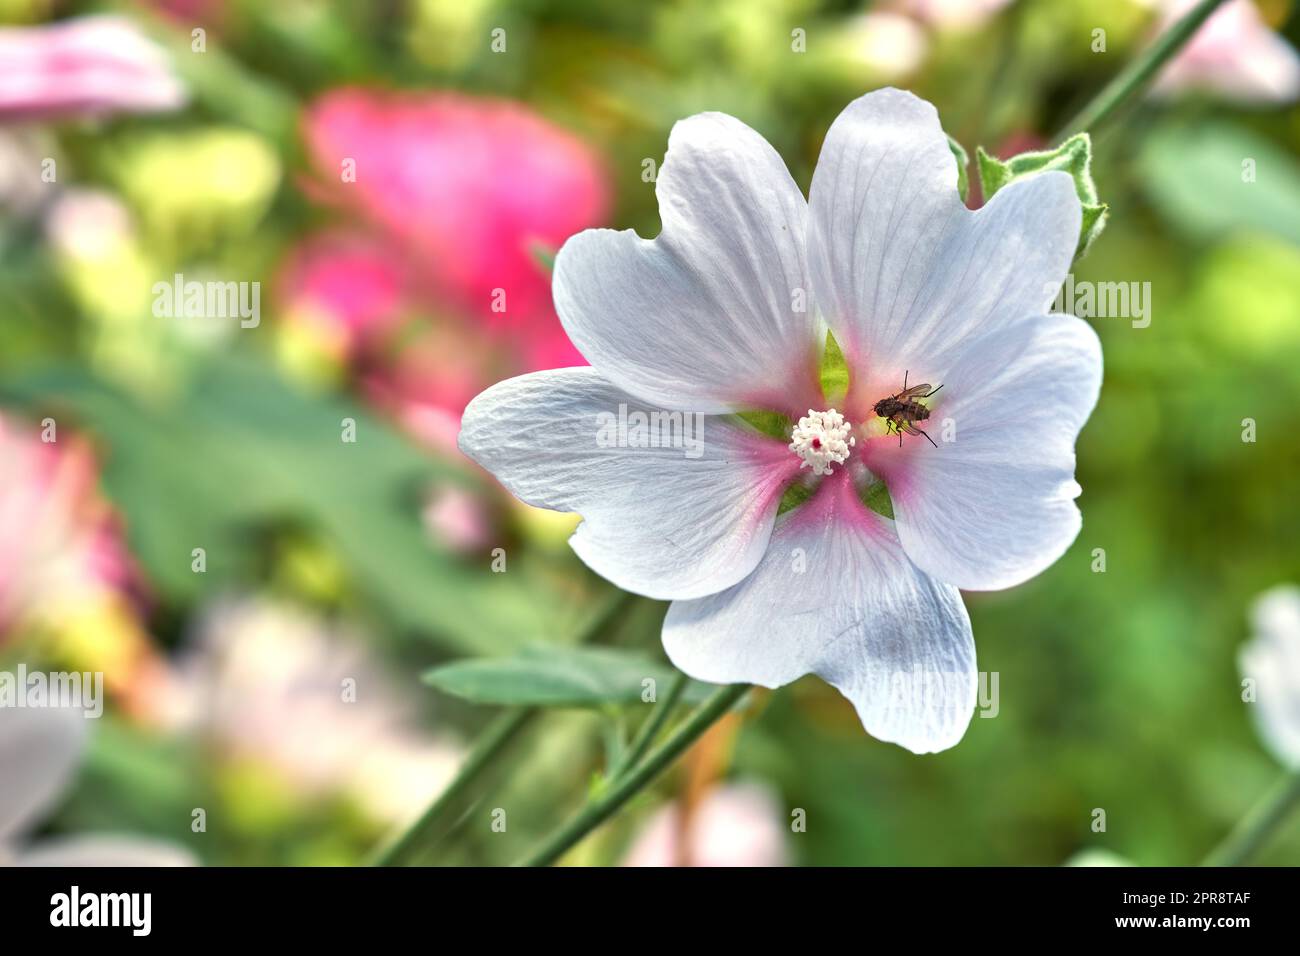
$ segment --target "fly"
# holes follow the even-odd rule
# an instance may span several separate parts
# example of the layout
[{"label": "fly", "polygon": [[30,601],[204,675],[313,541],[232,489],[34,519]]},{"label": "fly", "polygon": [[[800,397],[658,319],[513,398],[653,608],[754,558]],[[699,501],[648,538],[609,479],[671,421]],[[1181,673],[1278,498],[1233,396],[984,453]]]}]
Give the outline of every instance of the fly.
[{"label": "fly", "polygon": [[887,420],[889,431],[898,433],[901,448],[904,434],[924,436],[936,449],[937,446],[926,432],[917,426],[916,422],[928,420],[931,413],[930,409],[915,399],[929,398],[942,388],[942,384],[932,389],[928,383],[907,387],[907,372],[905,371],[904,387],[900,392],[879,400],[874,407],[875,414]]}]

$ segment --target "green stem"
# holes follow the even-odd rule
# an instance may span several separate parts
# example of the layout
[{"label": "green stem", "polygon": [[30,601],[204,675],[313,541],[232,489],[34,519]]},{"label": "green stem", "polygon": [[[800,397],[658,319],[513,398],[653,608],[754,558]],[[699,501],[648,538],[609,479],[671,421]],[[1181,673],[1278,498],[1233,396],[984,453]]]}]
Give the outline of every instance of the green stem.
[{"label": "green stem", "polygon": [[749,684],[722,686],[669,735],[667,739],[643,761],[614,782],[608,790],[589,803],[531,854],[519,863],[524,866],[545,866],[553,862],[616,812],[639,791],[659,776],[693,743],[749,691]]},{"label": "green stem", "polygon": [[1159,71],[1190,39],[1197,30],[1225,0],[1202,0],[1194,8],[1157,38],[1155,42],[1125,68],[1079,113],[1058,133],[1057,142],[1074,133],[1088,131],[1102,124],[1122,105],[1149,85]]},{"label": "green stem", "polygon": [[1241,820],[1225,840],[1203,860],[1202,866],[1242,866],[1262,848],[1274,832],[1300,803],[1300,772],[1293,772],[1281,780],[1267,796]]},{"label": "green stem", "polygon": [[[443,815],[456,804],[458,799],[507,746],[540,712],[537,707],[524,707],[505,710],[481,733],[453,779],[410,827],[376,851],[370,862],[374,866],[394,866],[430,833]],[[636,596],[622,591],[606,605],[579,637],[577,643],[587,643],[603,632]]]},{"label": "green stem", "polygon": [[677,671],[664,697],[655,704],[655,709],[642,725],[627,750],[610,770],[608,776],[611,780],[619,777],[629,768],[634,767],[644,755],[666,722],[682,693],[687,683],[686,675]]},{"label": "green stem", "polygon": [[537,714],[537,707],[510,708],[501,713],[479,736],[454,778],[424,812],[419,819],[396,838],[377,852],[370,864],[376,866],[394,866],[429,833],[437,822],[477,778],[496,756],[530,721]]}]

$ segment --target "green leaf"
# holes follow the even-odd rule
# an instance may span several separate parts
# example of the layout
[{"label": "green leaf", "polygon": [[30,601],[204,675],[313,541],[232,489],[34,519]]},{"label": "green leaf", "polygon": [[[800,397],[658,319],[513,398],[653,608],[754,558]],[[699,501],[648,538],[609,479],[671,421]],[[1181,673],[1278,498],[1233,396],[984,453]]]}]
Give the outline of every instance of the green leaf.
[{"label": "green leaf", "polygon": [[1075,257],[1083,255],[1104,229],[1109,207],[1100,201],[1091,173],[1091,143],[1088,133],[1079,133],[1069,138],[1055,149],[1022,153],[1004,161],[990,155],[977,146],[976,160],[984,199],[986,203],[1001,189],[1015,181],[1043,172],[1064,171],[1072,177],[1083,214],[1079,241]]},{"label": "green leaf", "polygon": [[969,166],[969,155],[961,144],[950,135],[946,135],[950,149],[958,166],[958,191],[963,202],[967,201],[969,186],[968,170]]},{"label": "green leaf", "polygon": [[158,34],[156,38],[171,50],[173,63],[194,101],[202,106],[204,113],[251,129],[287,147],[295,141],[302,107],[290,90],[262,73],[250,69],[236,57],[228,55],[217,42],[209,45],[201,55],[192,52],[189,31],[181,33],[169,31],[169,35]]},{"label": "green leaf", "polygon": [[[450,649],[465,652],[504,652],[538,639],[571,631],[575,622],[565,617],[581,593],[564,596],[545,568],[511,553],[508,574],[493,574],[439,548],[426,536],[418,513],[423,489],[435,481],[467,483],[469,474],[450,461],[433,458],[346,400],[298,392],[258,362],[221,358],[200,369],[190,387],[163,404],[149,403],[72,366],[49,369],[4,387],[5,394],[24,403],[38,419],[49,414],[100,440],[104,489],[124,515],[128,544],[155,588],[174,601],[192,604],[226,588],[245,587],[259,579],[257,528],[272,522],[300,522],[319,533],[341,558],[353,584],[397,625],[434,637]],[[207,572],[192,572],[191,551],[205,548]],[[343,419],[356,421],[356,443],[341,441]]]},{"label": "green leaf", "polygon": [[1138,157],[1137,166],[1145,191],[1164,218],[1195,238],[1216,239],[1231,231],[1266,232],[1300,245],[1300,162],[1279,145],[1244,128],[1224,122],[1210,122],[1190,127],[1169,125],[1155,129]]},{"label": "green leaf", "polygon": [[[481,704],[554,707],[596,707],[641,703],[645,679],[654,679],[657,691],[667,687],[675,672],[669,666],[627,651],[605,648],[546,646],[530,646],[509,657],[458,661],[424,673],[423,682],[455,696]],[[703,699],[712,688],[690,681],[683,696],[693,701]]]}]

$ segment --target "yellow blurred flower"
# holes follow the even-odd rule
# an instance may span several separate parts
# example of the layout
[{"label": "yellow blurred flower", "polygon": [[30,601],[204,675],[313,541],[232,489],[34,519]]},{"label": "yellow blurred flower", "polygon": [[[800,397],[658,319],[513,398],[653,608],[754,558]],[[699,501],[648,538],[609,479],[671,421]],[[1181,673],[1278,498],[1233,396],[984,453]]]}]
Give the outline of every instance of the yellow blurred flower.
[{"label": "yellow blurred flower", "polygon": [[273,146],[252,132],[230,128],[211,127],[181,132],[150,132],[128,142],[115,155],[112,165],[113,178],[139,216],[148,236],[180,254],[206,248],[220,238],[233,238],[251,233],[258,226],[282,178],[280,163]]}]

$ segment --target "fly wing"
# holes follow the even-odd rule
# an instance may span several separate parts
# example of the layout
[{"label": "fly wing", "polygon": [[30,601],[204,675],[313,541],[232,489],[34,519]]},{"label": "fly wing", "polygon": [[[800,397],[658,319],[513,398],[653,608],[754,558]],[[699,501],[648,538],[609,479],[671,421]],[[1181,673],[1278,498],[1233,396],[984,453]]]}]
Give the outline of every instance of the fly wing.
[{"label": "fly wing", "polygon": [[902,421],[898,423],[898,427],[903,431],[910,435],[918,436],[925,433],[910,421]]},{"label": "fly wing", "polygon": [[931,392],[931,386],[927,383],[910,386],[896,396],[897,400],[902,401],[907,401],[915,397],[925,397]]}]

